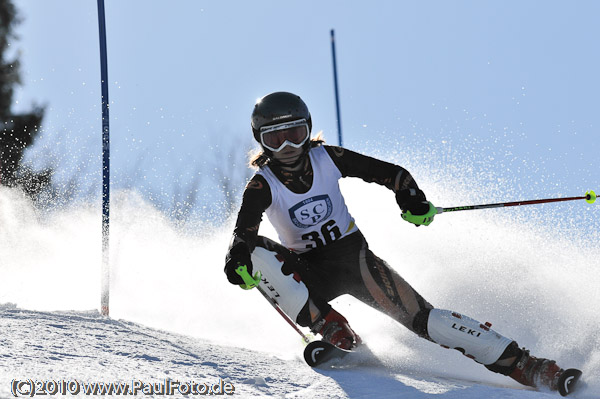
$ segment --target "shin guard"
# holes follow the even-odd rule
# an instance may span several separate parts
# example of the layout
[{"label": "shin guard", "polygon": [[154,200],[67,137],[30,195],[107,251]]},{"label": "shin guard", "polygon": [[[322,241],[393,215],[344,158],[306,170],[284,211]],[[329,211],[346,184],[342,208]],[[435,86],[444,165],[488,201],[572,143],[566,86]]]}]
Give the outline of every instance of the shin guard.
[{"label": "shin guard", "polygon": [[486,365],[494,364],[501,356],[512,340],[505,337],[490,329],[491,325],[490,323],[483,324],[469,317],[451,311],[438,309],[434,309],[430,311],[427,325],[428,333],[432,340],[444,347],[458,350],[468,357],[473,359],[477,362]]},{"label": "shin guard", "polygon": [[260,271],[262,275],[260,286],[265,293],[270,297],[275,300],[282,310],[296,323],[298,315],[307,302],[309,295],[308,290],[304,283],[295,279],[293,274],[287,275],[283,274],[281,269],[284,262],[282,257],[275,252],[261,247],[256,247],[251,256],[254,271]]}]

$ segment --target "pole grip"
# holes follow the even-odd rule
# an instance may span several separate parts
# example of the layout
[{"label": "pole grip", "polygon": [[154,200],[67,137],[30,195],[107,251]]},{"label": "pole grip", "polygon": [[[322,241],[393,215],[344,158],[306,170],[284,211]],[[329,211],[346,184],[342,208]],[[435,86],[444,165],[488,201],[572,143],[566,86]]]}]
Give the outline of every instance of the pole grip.
[{"label": "pole grip", "polygon": [[245,284],[239,285],[243,289],[248,290],[258,286],[261,280],[261,275],[260,271],[256,272],[253,278],[247,270],[247,265],[241,265],[236,268],[236,273],[241,277]]}]

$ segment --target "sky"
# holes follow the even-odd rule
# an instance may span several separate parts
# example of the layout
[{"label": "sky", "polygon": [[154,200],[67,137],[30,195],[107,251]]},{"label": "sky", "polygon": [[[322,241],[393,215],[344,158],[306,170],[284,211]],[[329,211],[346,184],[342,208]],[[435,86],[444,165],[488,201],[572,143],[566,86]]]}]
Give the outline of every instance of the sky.
[{"label": "sky", "polygon": [[[244,153],[253,146],[249,120],[255,100],[272,91],[290,91],[300,95],[308,105],[313,119],[313,133],[323,131],[328,144],[338,144],[331,49],[330,30],[335,29],[343,143],[347,148],[402,164],[419,180],[436,177],[422,174],[454,174],[460,182],[488,185],[494,194],[481,193],[486,202],[580,195],[590,189],[599,190],[598,151],[600,56],[595,48],[600,32],[597,22],[600,4],[594,1],[424,1],[314,1],[292,2],[268,1],[106,1],[112,189],[133,188],[159,203],[172,201],[174,194],[200,183],[204,201],[216,202],[221,194],[215,178],[224,173],[231,178],[238,197],[250,172],[244,167]],[[27,111],[33,103],[47,105],[42,135],[26,157],[38,168],[52,163],[58,166],[57,182],[78,174],[84,191],[100,194],[101,141],[100,70],[96,1],[66,0],[39,1],[14,0],[23,20],[11,47],[21,58],[22,86],[16,91],[14,111]],[[437,206],[465,205],[445,202],[436,198]]]}]

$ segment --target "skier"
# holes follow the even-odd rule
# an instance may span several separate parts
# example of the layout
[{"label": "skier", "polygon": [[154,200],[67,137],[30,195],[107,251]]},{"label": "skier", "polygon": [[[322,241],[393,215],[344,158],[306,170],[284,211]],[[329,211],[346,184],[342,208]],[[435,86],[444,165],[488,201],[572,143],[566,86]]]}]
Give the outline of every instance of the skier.
[{"label": "skier", "polygon": [[[566,396],[569,386],[559,387],[559,380],[564,371],[553,361],[532,356],[515,341],[495,332],[489,323],[484,324],[456,312],[435,308],[420,295],[393,269],[369,249],[367,242],[348,211],[338,185],[340,177],[355,177],[382,185],[393,191],[404,220],[417,226],[426,226],[433,222],[436,211],[407,169],[339,147],[324,145],[320,137],[311,140],[312,121],[308,108],[299,96],[286,92],[273,92],[256,101],[251,118],[252,132],[263,150],[250,161],[258,170],[247,185],[226,259],[225,273],[232,284],[243,285],[244,281],[235,269],[244,264],[250,274],[259,270],[269,293],[275,298],[285,313],[300,326],[308,327],[313,333],[322,335],[323,340],[343,349],[352,349],[362,341],[341,314],[331,307],[330,301],[343,294],[349,294],[391,317],[418,335],[444,347],[456,349],[492,371],[506,375],[524,385],[558,390]],[[281,244],[257,234],[264,211],[276,230]]]}]

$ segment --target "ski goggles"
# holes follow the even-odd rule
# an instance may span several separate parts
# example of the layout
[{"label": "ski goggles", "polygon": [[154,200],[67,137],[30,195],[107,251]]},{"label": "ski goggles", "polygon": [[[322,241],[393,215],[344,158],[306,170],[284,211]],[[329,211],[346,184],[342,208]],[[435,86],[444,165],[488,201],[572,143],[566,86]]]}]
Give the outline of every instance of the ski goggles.
[{"label": "ski goggles", "polygon": [[288,145],[294,148],[300,148],[310,138],[308,122],[304,119],[278,124],[267,126],[260,128],[260,139],[262,146],[274,152],[280,151],[284,146]]}]

